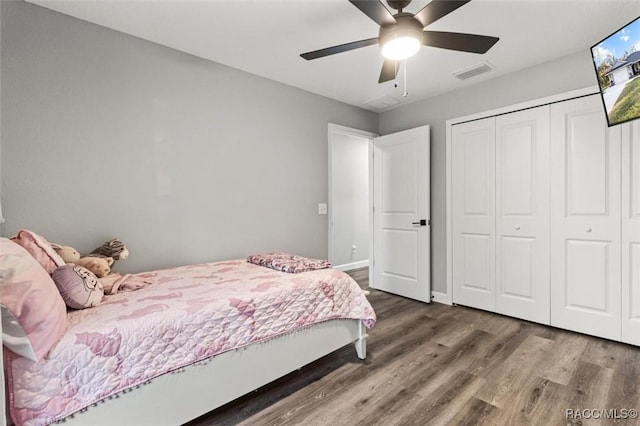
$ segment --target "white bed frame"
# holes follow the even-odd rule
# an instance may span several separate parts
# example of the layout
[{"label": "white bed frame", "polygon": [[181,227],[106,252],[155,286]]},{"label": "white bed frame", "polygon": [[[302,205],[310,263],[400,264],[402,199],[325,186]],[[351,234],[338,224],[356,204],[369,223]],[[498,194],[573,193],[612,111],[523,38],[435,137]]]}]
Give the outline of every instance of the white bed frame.
[{"label": "white bed frame", "polygon": [[[140,387],[91,407],[87,410],[66,418],[64,425],[119,426],[148,424],[173,426],[185,423],[275,380],[350,343],[355,343],[357,355],[361,360],[366,358],[366,328],[361,320],[331,320],[271,340],[221,354],[204,363],[191,365],[178,372],[161,376]],[[10,424],[8,411],[5,424]],[[4,415],[0,420],[5,421]]]}]

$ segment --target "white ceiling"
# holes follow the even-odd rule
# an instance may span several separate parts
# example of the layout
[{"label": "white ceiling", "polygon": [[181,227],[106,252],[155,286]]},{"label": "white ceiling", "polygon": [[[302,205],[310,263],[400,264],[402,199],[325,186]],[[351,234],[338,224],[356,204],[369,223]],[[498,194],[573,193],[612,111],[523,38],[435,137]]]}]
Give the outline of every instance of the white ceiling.
[{"label": "white ceiling", "polygon": [[[382,58],[377,45],[311,61],[300,58],[301,53],[348,42],[377,36],[378,25],[345,0],[26,0],[33,3],[91,22],[334,99],[374,111],[381,111],[457,89],[582,50],[588,51],[592,45],[640,15],[640,0],[474,0],[432,24],[426,29],[498,36],[500,40],[488,53],[481,55],[424,47],[408,61],[407,70],[408,97],[402,98],[402,78],[397,89],[392,82],[377,84]],[[488,60],[496,69],[463,82],[453,77],[452,73],[475,65]],[[414,0],[406,11],[416,13],[430,0]],[[395,105],[382,108],[382,102]]]}]

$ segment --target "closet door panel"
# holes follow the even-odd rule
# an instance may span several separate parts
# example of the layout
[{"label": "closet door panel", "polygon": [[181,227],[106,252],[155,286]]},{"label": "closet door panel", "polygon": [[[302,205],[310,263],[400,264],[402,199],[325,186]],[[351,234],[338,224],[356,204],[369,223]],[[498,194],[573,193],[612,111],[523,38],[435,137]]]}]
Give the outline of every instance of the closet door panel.
[{"label": "closet door panel", "polygon": [[622,164],[622,224],[622,249],[621,253],[622,261],[622,341],[640,346],[640,121],[633,122],[623,125]]},{"label": "closet door panel", "polygon": [[549,146],[549,106],[502,115],[496,118],[496,311],[503,314],[548,324],[550,320],[549,295],[549,207],[548,200],[549,182],[548,178]]},{"label": "closet door panel", "polygon": [[453,126],[452,160],[453,258],[453,299],[455,303],[495,311],[495,139],[494,118],[470,122]]},{"label": "closet door panel", "polygon": [[620,147],[621,137],[620,126],[608,128],[600,100],[596,95],[559,103],[551,106],[551,226],[551,324],[556,326],[607,338],[621,339],[620,305]]},{"label": "closet door panel", "polygon": [[513,316],[513,314],[507,312],[512,305],[523,299],[528,303],[535,303],[535,298],[538,292],[536,288],[535,281],[536,238],[527,237],[517,237],[499,236],[498,251],[497,255],[500,260],[498,266],[498,297],[497,312]]}]

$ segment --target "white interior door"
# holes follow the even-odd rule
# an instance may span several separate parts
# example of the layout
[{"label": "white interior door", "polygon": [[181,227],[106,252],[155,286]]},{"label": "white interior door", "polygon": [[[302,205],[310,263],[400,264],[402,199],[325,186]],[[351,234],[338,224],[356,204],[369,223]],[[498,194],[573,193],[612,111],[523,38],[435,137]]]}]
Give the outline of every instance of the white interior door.
[{"label": "white interior door", "polygon": [[373,288],[426,302],[430,301],[430,167],[429,125],[373,139],[374,141],[374,239]]},{"label": "white interior door", "polygon": [[535,108],[496,117],[496,312],[541,323],[550,324],[549,280],[549,106]]},{"label": "white interior door", "polygon": [[621,254],[622,260],[622,341],[640,346],[640,120],[623,125],[622,166],[622,250]]},{"label": "white interior door", "polygon": [[455,125],[452,129],[452,208],[453,216],[452,230],[453,270],[452,277],[454,302],[495,312],[495,130],[495,118],[484,119]]},{"label": "white interior door", "polygon": [[600,99],[596,95],[559,103],[551,106],[551,205],[551,324],[556,326],[612,339],[621,339],[620,235],[620,153],[621,133],[620,126],[608,128]]}]

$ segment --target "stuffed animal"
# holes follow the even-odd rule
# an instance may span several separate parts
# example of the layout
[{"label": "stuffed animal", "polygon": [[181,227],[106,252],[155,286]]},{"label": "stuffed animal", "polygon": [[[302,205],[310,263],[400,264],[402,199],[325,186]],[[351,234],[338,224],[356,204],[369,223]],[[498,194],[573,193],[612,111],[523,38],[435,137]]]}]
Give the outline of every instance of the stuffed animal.
[{"label": "stuffed animal", "polygon": [[111,271],[110,267],[114,262],[113,258],[109,257],[86,256],[72,262],[87,269],[95,274],[98,278],[102,278],[108,275]]},{"label": "stuffed animal", "polygon": [[52,243],[50,245],[67,264],[75,264],[83,267],[94,273],[97,277],[101,278],[109,274],[111,269],[110,268],[114,261],[114,259],[110,257],[100,257],[95,255],[81,256],[77,250],[70,246],[64,246]]},{"label": "stuffed animal", "polygon": [[127,248],[117,237],[106,242],[100,246],[91,251],[90,256],[105,257],[111,257],[114,261],[119,260],[123,260],[127,258],[129,254],[129,250]]},{"label": "stuffed animal", "polygon": [[68,246],[63,246],[58,244],[50,243],[51,246],[66,263],[76,263],[81,257],[78,251],[72,247]]}]

